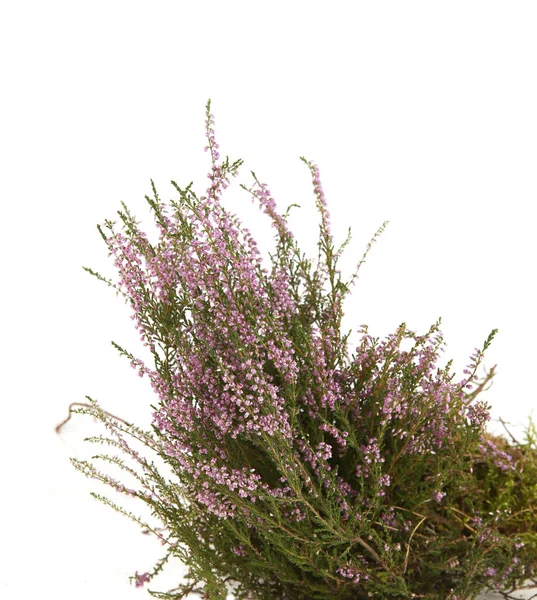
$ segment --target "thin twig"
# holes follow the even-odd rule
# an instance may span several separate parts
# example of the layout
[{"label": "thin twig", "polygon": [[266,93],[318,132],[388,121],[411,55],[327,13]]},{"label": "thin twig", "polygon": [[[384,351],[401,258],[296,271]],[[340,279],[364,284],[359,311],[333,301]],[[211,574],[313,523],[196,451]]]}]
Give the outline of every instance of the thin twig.
[{"label": "thin twig", "polygon": [[[472,518],[471,517],[462,511],[453,506],[449,506],[449,510],[450,509],[456,512],[470,520]],[[457,517],[456,517],[462,524],[474,534],[478,533],[477,532],[476,530],[466,523],[461,520]]]},{"label": "thin twig", "polygon": [[405,557],[403,572],[404,573],[406,573],[408,563],[410,548],[410,543],[416,531],[426,518],[426,516],[424,516],[414,528],[410,535],[409,540],[407,544],[407,549]]},{"label": "thin twig", "polygon": [[[59,434],[61,428],[71,419],[72,415],[72,410],[75,406],[87,408],[93,408],[93,406],[87,403],[74,402],[69,405],[67,418],[58,425],[54,430]],[[133,426],[131,424],[121,418],[114,415],[106,411],[102,410],[103,413],[112,418],[123,423],[128,426]]]},{"label": "thin twig", "polygon": [[507,424],[501,417],[498,419],[500,423],[501,423],[505,430],[511,438],[514,444],[518,445],[519,447],[521,444],[519,442],[513,435],[507,427]]},{"label": "thin twig", "polygon": [[468,404],[483,391],[490,388],[486,388],[486,387],[495,375],[495,370],[498,365],[494,365],[486,374],[484,379],[478,386],[477,388],[470,393],[466,394],[467,399],[466,404]]},{"label": "thin twig", "polygon": [[377,552],[358,535],[351,543],[357,543],[361,545],[364,549],[368,550],[378,563],[382,565],[387,570],[389,570],[387,566]]}]

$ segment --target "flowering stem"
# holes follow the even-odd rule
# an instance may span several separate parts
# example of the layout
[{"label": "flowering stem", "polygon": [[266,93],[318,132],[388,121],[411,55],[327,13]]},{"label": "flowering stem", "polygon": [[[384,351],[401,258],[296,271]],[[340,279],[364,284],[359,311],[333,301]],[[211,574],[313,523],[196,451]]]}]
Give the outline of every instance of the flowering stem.
[{"label": "flowering stem", "polygon": [[[73,407],[78,407],[94,409],[94,406],[87,403],[74,402],[69,405],[68,410],[68,417],[56,426],[55,431],[59,434],[61,428],[71,419],[72,415],[72,411]],[[111,417],[116,420],[123,423],[129,427],[133,426],[126,421],[121,418],[101,409],[104,414]]]}]

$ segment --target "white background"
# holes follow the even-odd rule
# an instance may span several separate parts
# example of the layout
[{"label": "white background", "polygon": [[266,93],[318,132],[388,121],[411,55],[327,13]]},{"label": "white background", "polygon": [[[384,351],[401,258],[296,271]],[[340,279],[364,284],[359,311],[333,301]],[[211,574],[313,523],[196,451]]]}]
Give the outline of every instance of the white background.
[{"label": "white background", "polygon": [[[344,2],[288,1],[255,2],[22,1],[0,4],[0,159],[2,295],[1,376],[2,423],[1,450],[3,515],[0,596],[18,600],[40,593],[58,599],[103,597],[118,600],[147,596],[127,584],[128,575],[149,569],[160,550],[132,525],[87,496],[97,486],[72,470],[67,457],[83,453],[82,438],[91,432],[91,421],[78,416],[57,438],[53,427],[64,418],[68,404],[91,394],[112,411],[147,425],[151,392],[108,343],[111,339],[137,350],[127,308],[107,288],[82,271],[82,264],[113,274],[95,224],[114,217],[122,199],[144,223],[148,217],[144,199],[153,178],[163,198],[173,194],[169,179],[204,190],[209,157],[204,152],[204,104],[211,97],[222,154],[246,160],[239,180],[249,184],[251,169],[270,186],[281,209],[295,201],[303,206],[291,222],[304,246],[314,250],[317,228],[309,173],[298,157],[304,155],[319,164],[337,238],[342,240],[350,224],[354,235],[344,266],[350,274],[375,230],[388,218],[390,225],[368,259],[347,309],[348,327],[368,323],[375,336],[389,335],[402,321],[422,333],[441,315],[448,352],[460,373],[475,346],[480,346],[492,328],[501,330],[485,361],[488,367],[498,364],[496,382],[487,395],[495,417],[504,416],[519,432],[537,401],[535,386],[535,269],[536,249],[535,222],[537,139],[537,7],[534,2],[433,2]],[[272,229],[244,192],[232,190],[227,200],[265,245],[271,241]]]}]

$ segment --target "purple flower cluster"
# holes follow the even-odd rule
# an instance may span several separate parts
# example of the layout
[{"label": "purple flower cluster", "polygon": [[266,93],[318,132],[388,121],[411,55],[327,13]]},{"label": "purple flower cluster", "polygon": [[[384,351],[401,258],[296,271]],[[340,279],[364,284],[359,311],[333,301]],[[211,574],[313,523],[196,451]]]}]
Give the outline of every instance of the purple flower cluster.
[{"label": "purple flower cluster", "polygon": [[[488,406],[480,401],[469,401],[466,390],[476,378],[475,372],[482,356],[481,352],[473,355],[466,373],[472,371],[470,378],[457,383],[453,382],[453,376],[445,369],[438,368],[439,353],[443,342],[437,322],[425,336],[418,336],[402,325],[397,332],[381,342],[372,337],[363,325],[361,344],[357,347],[353,365],[353,374],[360,401],[351,400],[351,408],[356,419],[370,420],[371,430],[379,427],[404,443],[406,453],[424,455],[439,452],[448,439],[456,421],[480,432],[490,417]],[[362,449],[364,463],[368,465],[382,461],[376,439],[369,439]],[[408,350],[401,348],[406,341],[413,342],[413,347]],[[366,474],[359,464],[357,472]]]},{"label": "purple flower cluster", "polygon": [[368,579],[367,573],[364,573],[356,568],[352,566],[344,566],[346,567],[341,567],[337,569],[337,573],[341,574],[344,577],[351,580],[355,583],[357,583],[362,579]]},{"label": "purple flower cluster", "polygon": [[[192,191],[181,191],[181,202],[176,204],[174,214],[168,215],[156,196],[154,203],[160,235],[159,244],[153,247],[128,213],[127,236],[114,230],[106,239],[119,275],[118,287],[130,301],[135,322],[143,341],[155,355],[160,368],[151,369],[138,359],[131,359],[141,376],[148,376],[162,404],[154,416],[157,428],[168,437],[167,450],[192,475],[228,488],[252,499],[257,483],[252,484],[253,475],[237,477],[225,465],[203,464],[203,454],[209,446],[226,461],[225,440],[243,435],[292,437],[288,411],[281,386],[296,384],[299,367],[288,331],[288,321],[297,309],[289,290],[289,275],[281,268],[268,277],[254,239],[220,203],[221,192],[228,184],[232,169],[218,162],[219,156],[214,136],[212,115],[207,114],[207,136],[212,162],[207,195],[197,199]],[[276,221],[282,234],[288,235],[283,220],[277,217],[266,186],[260,185],[256,193],[265,209]],[[197,499],[221,514],[233,514],[216,494],[200,489]],[[148,319],[148,306],[162,317],[163,325]],[[165,316],[182,313],[183,318],[166,326]],[[193,430],[200,434],[195,447],[193,441]],[[188,456],[196,452],[195,466]],[[334,393],[327,389],[327,396],[334,397]]]},{"label": "purple flower cluster", "polygon": [[145,583],[149,582],[150,578],[148,572],[139,574],[140,573],[136,572],[134,577],[135,581],[135,587],[139,588],[144,586]]},{"label": "purple flower cluster", "polygon": [[490,439],[485,439],[478,447],[483,457],[493,461],[495,466],[502,471],[514,471],[516,467],[512,456],[506,452],[499,449],[496,443]]}]

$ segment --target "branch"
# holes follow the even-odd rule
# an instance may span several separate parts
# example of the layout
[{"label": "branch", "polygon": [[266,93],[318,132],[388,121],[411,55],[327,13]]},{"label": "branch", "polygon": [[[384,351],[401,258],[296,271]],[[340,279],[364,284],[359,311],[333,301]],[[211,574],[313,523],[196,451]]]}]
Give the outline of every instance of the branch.
[{"label": "branch", "polygon": [[[87,408],[93,408],[93,406],[87,403],[82,403],[74,402],[69,405],[67,418],[58,425],[56,426],[55,430],[58,435],[61,428],[71,419],[72,415],[72,411],[75,406]],[[106,411],[102,410],[103,413],[112,418],[123,423],[128,426],[132,426],[133,425],[124,420]]]}]

